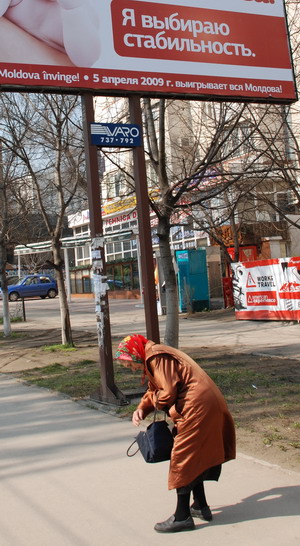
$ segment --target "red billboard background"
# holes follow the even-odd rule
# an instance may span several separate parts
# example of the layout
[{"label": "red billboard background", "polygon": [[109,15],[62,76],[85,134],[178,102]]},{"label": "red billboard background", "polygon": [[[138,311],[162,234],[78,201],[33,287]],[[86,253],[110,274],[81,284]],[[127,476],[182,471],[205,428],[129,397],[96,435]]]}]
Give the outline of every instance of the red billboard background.
[{"label": "red billboard background", "polygon": [[[145,3],[127,0],[112,0],[112,14],[115,49],[119,55],[126,57],[136,57],[180,60],[210,63],[260,66],[280,68],[289,68],[291,60],[289,52],[287,47],[278,47],[278,43],[286,41],[286,24],[283,18],[255,14],[228,12],[221,10],[215,10],[183,6],[171,6],[149,2]],[[170,42],[175,39],[186,40],[186,45],[192,37],[195,44],[205,40],[206,46],[203,51],[181,50],[155,47],[136,47],[131,43],[127,47],[124,42],[124,38],[128,32],[128,26],[139,36],[145,35],[155,37],[163,29],[145,27],[143,20],[149,25],[152,21],[158,24],[168,20],[174,28],[165,29],[162,38],[170,38]],[[213,43],[224,44],[228,43],[232,44],[227,54],[218,46],[216,53],[207,46],[209,41]],[[233,44],[243,46],[252,53],[244,56],[241,64],[241,54],[235,54]],[[127,10],[134,11],[134,25],[129,25],[130,21],[124,26],[122,21]],[[191,29],[195,28],[194,32],[190,30],[187,24],[177,30],[178,25],[177,21],[191,21],[198,22],[198,26],[191,24]],[[196,32],[200,22],[199,17],[205,22],[212,22],[213,26],[203,25],[209,32]],[[176,10],[176,18],[170,19],[173,9]],[[226,34],[218,33],[218,29],[223,30]],[[276,36],[276,47],[274,47],[274,36]]]},{"label": "red billboard background", "polygon": [[229,0],[225,3],[220,0],[199,1],[199,7],[194,0],[84,0],[74,3],[74,9],[64,10],[65,0],[57,0],[53,14],[49,21],[49,14],[40,12],[35,23],[35,11],[26,14],[26,2],[24,0],[6,10],[0,7],[0,29],[1,33],[0,58],[0,84],[2,89],[59,89],[63,91],[89,90],[96,94],[112,94],[138,92],[143,95],[171,95],[201,98],[229,98],[284,102],[297,100],[283,1],[279,0],[273,3]]}]

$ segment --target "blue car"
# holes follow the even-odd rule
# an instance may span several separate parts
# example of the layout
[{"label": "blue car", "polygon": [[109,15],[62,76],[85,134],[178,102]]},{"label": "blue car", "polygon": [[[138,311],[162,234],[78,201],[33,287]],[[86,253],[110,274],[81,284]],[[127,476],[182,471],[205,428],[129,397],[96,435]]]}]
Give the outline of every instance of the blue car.
[{"label": "blue car", "polygon": [[107,283],[108,285],[110,290],[122,290],[124,288],[123,283],[122,281],[111,279],[107,279]]},{"label": "blue car", "polygon": [[[40,275],[28,275],[23,277],[13,284],[8,286],[8,295],[9,301],[16,301],[21,298],[39,297],[43,299],[47,297],[51,298],[55,298],[58,294],[58,290],[56,281],[49,275],[42,274]],[[2,299],[2,292],[0,288],[0,296]]]}]

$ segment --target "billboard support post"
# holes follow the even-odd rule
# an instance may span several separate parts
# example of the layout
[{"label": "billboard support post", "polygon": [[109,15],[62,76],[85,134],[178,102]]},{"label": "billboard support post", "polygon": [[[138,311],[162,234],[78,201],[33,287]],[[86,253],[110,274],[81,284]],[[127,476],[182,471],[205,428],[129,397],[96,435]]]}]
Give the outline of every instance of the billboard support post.
[{"label": "billboard support post", "polygon": [[106,269],[104,247],[103,224],[101,212],[101,200],[99,182],[99,177],[98,156],[97,147],[90,144],[90,123],[94,123],[94,115],[93,96],[87,93],[82,95],[82,103],[83,125],[87,182],[89,207],[90,213],[90,226],[92,245],[92,269],[95,300],[100,363],[101,386],[98,391],[92,398],[105,403],[111,403],[115,405],[122,405],[127,403],[125,395],[119,390],[114,381],[114,375],[112,349],[108,299],[107,291],[108,287],[106,280]]},{"label": "billboard support post", "polygon": [[[141,263],[143,287],[142,288],[144,296],[145,316],[147,337],[158,344],[160,340],[159,333],[154,272],[154,266],[150,221],[149,202],[144,147],[142,145],[133,149],[134,167],[134,175],[136,195],[139,232],[139,236],[141,255]],[[142,126],[142,116],[139,96],[134,95],[129,98],[129,103],[130,119],[131,123]]]}]

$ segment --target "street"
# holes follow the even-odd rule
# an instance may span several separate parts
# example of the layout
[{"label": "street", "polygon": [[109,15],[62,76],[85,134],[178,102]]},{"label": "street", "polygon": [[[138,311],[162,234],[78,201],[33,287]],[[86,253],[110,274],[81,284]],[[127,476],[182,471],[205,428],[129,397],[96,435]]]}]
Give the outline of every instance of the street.
[{"label": "street", "polygon": [[[180,326],[179,346],[183,348],[200,347],[209,347],[230,352],[248,352],[294,358],[300,358],[299,329],[299,323],[274,321],[237,321],[232,310],[218,310],[216,311],[199,313],[188,317],[184,314],[179,316]],[[110,300],[109,305],[111,330],[112,336],[123,337],[131,332],[146,334],[144,312],[142,305],[136,300]],[[60,328],[60,320],[59,299],[43,299],[25,300],[26,317],[27,321],[13,324],[13,330],[56,328]],[[85,297],[76,297],[69,303],[72,328],[90,332],[96,331],[96,319],[93,299]],[[160,335],[163,342],[165,324],[165,316],[159,316]],[[21,302],[10,304],[11,313],[16,305],[21,308]],[[0,308],[0,314],[2,314],[2,302]]]}]

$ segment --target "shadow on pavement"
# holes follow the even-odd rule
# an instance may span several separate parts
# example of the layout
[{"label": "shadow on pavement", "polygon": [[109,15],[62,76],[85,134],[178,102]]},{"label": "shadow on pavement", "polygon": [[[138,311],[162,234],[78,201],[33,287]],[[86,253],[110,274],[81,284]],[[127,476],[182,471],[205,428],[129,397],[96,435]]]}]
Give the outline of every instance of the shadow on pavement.
[{"label": "shadow on pavement", "polygon": [[216,522],[220,525],[226,525],[246,521],[269,518],[273,518],[300,515],[300,486],[290,486],[286,487],[279,487],[259,492],[244,499],[238,504],[219,508],[214,512],[216,516]]}]

